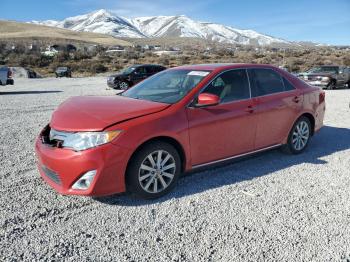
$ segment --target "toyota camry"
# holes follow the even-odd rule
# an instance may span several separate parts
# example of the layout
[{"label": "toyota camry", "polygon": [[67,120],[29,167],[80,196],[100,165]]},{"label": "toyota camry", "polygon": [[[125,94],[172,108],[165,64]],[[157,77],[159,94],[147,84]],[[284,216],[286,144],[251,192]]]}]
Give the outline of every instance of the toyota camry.
[{"label": "toyota camry", "polygon": [[58,107],[53,114],[50,122],[39,135],[35,145],[39,171],[44,180],[60,193],[91,196],[109,195],[127,191],[138,197],[148,199],[160,197],[171,190],[182,173],[201,167],[280,147],[292,154],[302,153],[307,147],[312,136],[322,127],[325,110],[325,93],[320,88],[311,86],[285,71],[270,65],[242,64],[209,64],[178,67],[163,71],[143,81],[132,88],[116,96],[90,96],[70,98]]}]

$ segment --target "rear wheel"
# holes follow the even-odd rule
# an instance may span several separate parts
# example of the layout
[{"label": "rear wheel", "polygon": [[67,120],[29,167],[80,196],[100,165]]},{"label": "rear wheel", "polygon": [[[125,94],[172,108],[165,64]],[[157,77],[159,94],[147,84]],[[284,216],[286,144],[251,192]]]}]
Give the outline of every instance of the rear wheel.
[{"label": "rear wheel", "polygon": [[302,153],[306,148],[309,142],[311,135],[311,125],[310,121],[307,117],[303,116],[297,120],[289,134],[287,143],[284,147],[285,151],[289,153],[296,154]]},{"label": "rear wheel", "polygon": [[180,157],[176,149],[170,144],[162,142],[155,142],[147,145],[138,151],[131,160],[127,170],[126,179],[127,191],[139,198],[148,199],[152,199],[160,197],[166,194],[174,187],[181,171],[181,162]]}]

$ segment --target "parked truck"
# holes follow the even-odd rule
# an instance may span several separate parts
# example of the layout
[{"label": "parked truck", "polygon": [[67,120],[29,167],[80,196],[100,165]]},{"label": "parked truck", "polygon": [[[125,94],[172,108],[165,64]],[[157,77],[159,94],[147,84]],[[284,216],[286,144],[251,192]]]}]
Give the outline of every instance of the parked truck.
[{"label": "parked truck", "polygon": [[12,85],[14,84],[14,80],[12,78],[12,72],[10,68],[6,66],[2,66],[4,67],[0,67],[0,85],[4,85],[2,86],[8,85]]},{"label": "parked truck", "polygon": [[314,86],[318,86],[327,89],[334,89],[342,87],[346,87],[350,88],[350,69],[349,67],[333,65],[324,65],[326,66],[321,66],[313,68],[308,71],[304,74],[300,74],[299,77],[301,78],[309,84]]}]

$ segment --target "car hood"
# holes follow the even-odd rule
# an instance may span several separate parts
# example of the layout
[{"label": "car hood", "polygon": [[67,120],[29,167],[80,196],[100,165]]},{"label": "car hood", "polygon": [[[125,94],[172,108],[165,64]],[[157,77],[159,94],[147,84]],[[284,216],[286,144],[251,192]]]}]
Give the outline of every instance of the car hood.
[{"label": "car hood", "polygon": [[50,124],[51,128],[61,131],[100,131],[111,125],[128,120],[142,116],[158,112],[163,110],[170,106],[169,104],[140,100],[119,96],[106,96],[104,97],[92,96],[73,97],[61,104],[53,114]]},{"label": "car hood", "polygon": [[122,77],[126,77],[127,75],[128,74],[124,74],[118,73],[119,74],[114,74],[109,77],[111,77],[115,78]]},{"label": "car hood", "polygon": [[306,75],[309,76],[314,77],[319,76],[332,76],[335,74],[331,73],[325,73],[319,72],[321,73],[310,73]]}]

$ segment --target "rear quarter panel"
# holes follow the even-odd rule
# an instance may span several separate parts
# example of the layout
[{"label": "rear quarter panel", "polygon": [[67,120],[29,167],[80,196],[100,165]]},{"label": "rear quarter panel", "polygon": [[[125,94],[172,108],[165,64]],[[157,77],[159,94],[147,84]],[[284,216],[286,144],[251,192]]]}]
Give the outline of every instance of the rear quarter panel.
[{"label": "rear quarter panel", "polygon": [[303,110],[305,112],[311,113],[314,117],[315,119],[315,126],[314,131],[318,131],[323,125],[323,122],[326,108],[324,96],[324,91],[317,87],[311,87],[304,89],[304,93]]},{"label": "rear quarter panel", "polygon": [[[315,121],[315,126],[314,131],[318,131],[323,125],[323,121],[325,113],[325,100],[320,100],[321,94],[325,95],[324,92],[321,88],[308,85],[307,83],[292,75],[286,72],[280,71],[281,74],[295,86],[303,97],[302,105],[299,114],[296,115],[293,123],[302,115],[306,113],[310,114],[314,117]],[[284,142],[288,141],[286,136],[286,138]]]}]

